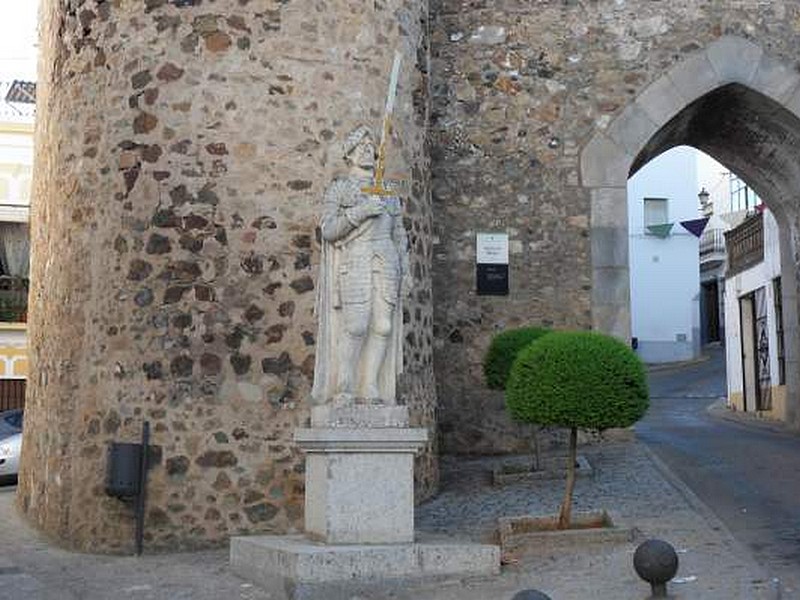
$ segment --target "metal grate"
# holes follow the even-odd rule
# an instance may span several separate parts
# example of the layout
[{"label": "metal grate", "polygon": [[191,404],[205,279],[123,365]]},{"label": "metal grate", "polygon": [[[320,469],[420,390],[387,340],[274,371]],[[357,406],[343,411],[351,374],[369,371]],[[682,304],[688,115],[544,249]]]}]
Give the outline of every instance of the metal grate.
[{"label": "metal grate", "polygon": [[35,82],[31,82],[16,80],[10,86],[5,98],[7,102],[14,102],[30,104],[35,103],[36,91],[36,86]]}]

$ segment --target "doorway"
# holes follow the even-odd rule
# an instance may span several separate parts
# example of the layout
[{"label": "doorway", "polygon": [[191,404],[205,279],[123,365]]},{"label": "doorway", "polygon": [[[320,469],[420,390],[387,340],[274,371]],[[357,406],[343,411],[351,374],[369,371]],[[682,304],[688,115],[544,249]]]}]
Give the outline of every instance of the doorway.
[{"label": "doorway", "polygon": [[717,279],[700,284],[702,288],[701,297],[701,311],[703,327],[703,331],[702,340],[704,344],[721,341],[720,320],[719,285]]}]

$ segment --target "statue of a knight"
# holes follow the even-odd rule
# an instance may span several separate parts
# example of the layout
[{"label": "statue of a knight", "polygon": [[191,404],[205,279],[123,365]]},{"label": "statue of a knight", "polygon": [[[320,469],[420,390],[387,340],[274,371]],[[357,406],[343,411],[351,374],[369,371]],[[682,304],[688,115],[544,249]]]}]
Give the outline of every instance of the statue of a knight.
[{"label": "statue of a knight", "polygon": [[323,213],[321,221],[322,259],[317,305],[319,324],[313,398],[316,404],[327,402],[345,403],[357,400],[395,404],[396,376],[402,371],[402,293],[408,279],[407,238],[402,219],[402,207],[398,196],[375,195],[366,191],[373,185],[376,165],[376,147],[370,129],[360,125],[346,139],[342,152],[349,169],[347,176],[336,178],[325,192]]}]

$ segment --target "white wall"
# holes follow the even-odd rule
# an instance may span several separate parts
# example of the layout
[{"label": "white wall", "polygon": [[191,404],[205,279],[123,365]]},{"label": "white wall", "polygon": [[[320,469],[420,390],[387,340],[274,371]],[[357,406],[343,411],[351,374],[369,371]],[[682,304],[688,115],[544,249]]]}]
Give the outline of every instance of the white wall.
[{"label": "white wall", "polygon": [[[700,354],[699,327],[699,239],[680,226],[680,221],[700,218],[698,207],[698,150],[681,145],[664,153],[647,164],[628,181],[629,255],[631,292],[632,335],[638,339],[638,354],[647,362],[667,362],[692,359]],[[648,233],[644,226],[643,201],[645,197],[668,198],[668,220],[675,223],[669,237],[661,239]]]},{"label": "white wall", "polygon": [[0,5],[0,72],[5,80],[21,79],[34,82],[36,78],[37,38],[37,23],[39,0],[1,0]]},{"label": "white wall", "polygon": [[32,178],[33,148],[32,123],[29,125],[11,124],[3,122],[0,116],[0,222],[17,222],[24,223],[29,220],[30,191]]},{"label": "white wall", "polygon": [[730,184],[729,169],[715,160],[715,159],[699,151],[696,151],[697,162],[698,192],[701,188],[705,188],[713,205],[715,214],[720,215],[731,211]]},{"label": "white wall", "polygon": [[[739,304],[739,298],[761,287],[766,287],[770,367],[772,385],[778,385],[777,341],[773,279],[781,275],[780,252],[778,226],[772,213],[767,210],[764,214],[764,261],[747,270],[726,279],[725,309],[727,382],[729,394],[741,394],[743,390],[743,372]],[[747,406],[751,411],[755,407]]]}]

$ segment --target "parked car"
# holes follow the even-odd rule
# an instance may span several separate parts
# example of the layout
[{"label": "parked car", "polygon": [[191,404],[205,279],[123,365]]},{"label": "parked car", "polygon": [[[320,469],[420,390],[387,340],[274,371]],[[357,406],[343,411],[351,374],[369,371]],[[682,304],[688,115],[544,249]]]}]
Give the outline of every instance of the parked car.
[{"label": "parked car", "polygon": [[22,438],[23,416],[23,410],[12,410],[0,413],[0,484],[15,483],[17,479]]}]

